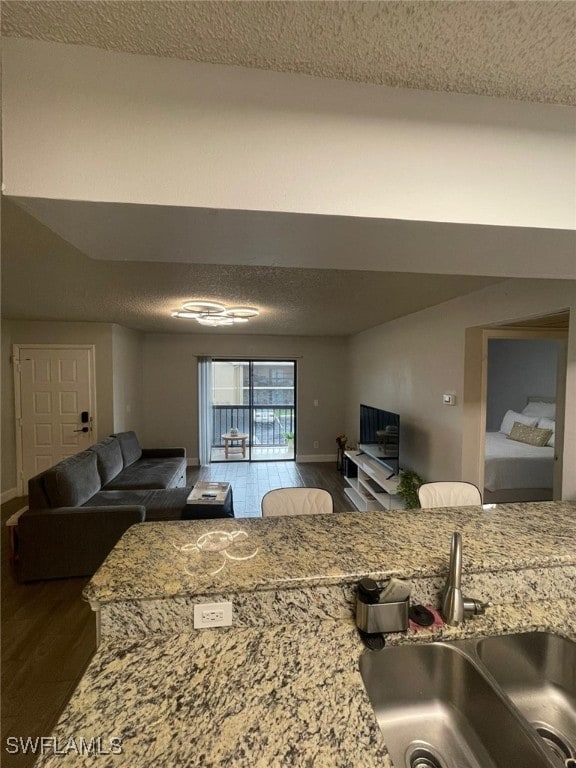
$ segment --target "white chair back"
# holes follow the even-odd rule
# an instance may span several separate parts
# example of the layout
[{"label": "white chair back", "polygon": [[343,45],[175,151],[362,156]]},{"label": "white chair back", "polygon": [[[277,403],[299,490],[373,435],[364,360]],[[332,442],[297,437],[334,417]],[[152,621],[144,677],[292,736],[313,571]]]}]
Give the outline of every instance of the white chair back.
[{"label": "white chair back", "polygon": [[331,495],[327,490],[316,488],[290,487],[288,488],[274,489],[265,494],[262,500],[262,516],[288,516],[333,513],[333,500]]},{"label": "white chair back", "polygon": [[475,485],[465,482],[433,482],[421,485],[418,491],[419,500],[422,508],[452,507],[474,505],[482,505],[482,499],[479,489]]}]

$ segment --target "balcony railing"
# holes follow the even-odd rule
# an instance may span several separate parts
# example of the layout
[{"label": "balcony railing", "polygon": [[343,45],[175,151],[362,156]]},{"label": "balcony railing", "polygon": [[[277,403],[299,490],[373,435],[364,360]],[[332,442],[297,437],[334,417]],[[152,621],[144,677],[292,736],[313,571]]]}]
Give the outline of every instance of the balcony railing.
[{"label": "balcony railing", "polygon": [[250,435],[246,443],[253,446],[269,447],[287,445],[286,433],[295,433],[295,406],[227,406],[214,405],[212,409],[213,425],[213,447],[223,447],[221,435],[229,432],[234,426],[239,432]]}]

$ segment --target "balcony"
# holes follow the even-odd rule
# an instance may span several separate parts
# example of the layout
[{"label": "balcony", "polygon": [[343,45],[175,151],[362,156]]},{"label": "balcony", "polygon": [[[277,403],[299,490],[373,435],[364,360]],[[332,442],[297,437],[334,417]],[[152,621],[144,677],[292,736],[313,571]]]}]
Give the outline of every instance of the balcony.
[{"label": "balcony", "polygon": [[[290,460],[295,458],[293,441],[289,441],[285,436],[288,433],[295,434],[295,406],[282,406],[214,405],[212,409],[212,427],[213,441],[211,453],[211,461],[266,460]],[[234,426],[241,433],[250,435],[246,441],[246,455],[244,458],[240,449],[231,449],[226,460],[222,435],[230,432]]]}]

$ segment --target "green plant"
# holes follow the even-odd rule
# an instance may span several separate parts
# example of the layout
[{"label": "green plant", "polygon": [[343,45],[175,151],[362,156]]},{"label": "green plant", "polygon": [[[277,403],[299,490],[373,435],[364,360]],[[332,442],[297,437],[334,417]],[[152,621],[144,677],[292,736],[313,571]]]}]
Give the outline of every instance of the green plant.
[{"label": "green plant", "polygon": [[294,440],[295,438],[295,433],[293,432],[288,432],[284,433],[285,440]]},{"label": "green plant", "polygon": [[418,490],[423,481],[421,477],[413,470],[400,470],[400,481],[397,488],[398,493],[404,502],[407,509],[413,509],[420,508],[418,494]]}]

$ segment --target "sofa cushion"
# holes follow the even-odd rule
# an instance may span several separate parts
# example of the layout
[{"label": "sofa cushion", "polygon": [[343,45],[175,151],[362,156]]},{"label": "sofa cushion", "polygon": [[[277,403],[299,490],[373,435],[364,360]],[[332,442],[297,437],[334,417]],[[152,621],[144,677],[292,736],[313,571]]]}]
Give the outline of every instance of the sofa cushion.
[{"label": "sofa cushion", "polygon": [[119,440],[116,438],[109,437],[92,446],[88,449],[97,454],[97,466],[101,481],[102,487],[108,483],[122,471],[124,462]]},{"label": "sofa cushion", "polygon": [[119,440],[124,463],[124,467],[128,467],[139,459],[140,459],[142,452],[140,444],[134,431],[127,431],[111,435]]},{"label": "sofa cushion", "polygon": [[150,490],[111,491],[103,489],[82,506],[91,507],[104,507],[108,506],[112,507],[121,506],[137,506],[135,505],[145,506],[151,494]]},{"label": "sofa cushion", "polygon": [[186,465],[186,460],[182,458],[174,458],[170,459],[142,459],[127,467],[102,490],[141,489],[164,489],[178,486],[184,484]]},{"label": "sofa cushion", "polygon": [[142,505],[146,508],[145,521],[180,520],[190,490],[186,488],[165,490],[133,490],[117,491],[101,490],[86,506],[108,506],[112,507]]},{"label": "sofa cushion", "polygon": [[83,504],[100,490],[101,484],[97,466],[97,455],[93,451],[85,450],[60,462],[45,473],[45,488],[51,507],[72,506],[79,506]]}]

